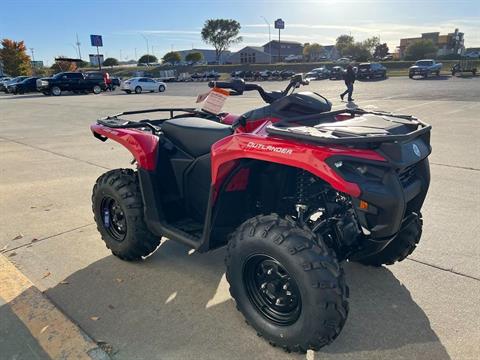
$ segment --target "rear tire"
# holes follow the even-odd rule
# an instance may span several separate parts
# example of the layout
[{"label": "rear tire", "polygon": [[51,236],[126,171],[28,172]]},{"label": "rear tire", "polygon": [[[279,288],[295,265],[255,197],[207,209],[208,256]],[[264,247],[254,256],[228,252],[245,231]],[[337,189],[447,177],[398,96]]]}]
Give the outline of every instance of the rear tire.
[{"label": "rear tire", "polygon": [[303,353],[310,349],[317,350],[333,341],[339,334],[345,323],[348,313],[348,289],[345,283],[343,270],[338,263],[334,254],[316,234],[301,228],[293,221],[273,214],[266,216],[258,216],[247,221],[239,227],[228,244],[226,260],[226,276],[229,283],[231,296],[235,299],[239,311],[245,316],[246,320],[257,332],[274,346],[279,346],[288,352],[293,351]]},{"label": "rear tire", "polygon": [[108,249],[116,256],[126,261],[138,260],[154,252],[160,243],[160,238],[150,232],[144,221],[143,202],[136,172],[130,169],[118,169],[107,172],[99,177],[93,189],[92,200],[92,208],[97,228]]},{"label": "rear tire", "polygon": [[99,85],[95,85],[92,90],[94,94],[98,95],[99,94],[100,94],[102,90],[100,86]]},{"label": "rear tire", "polygon": [[142,88],[139,86],[138,85],[135,89],[135,93],[138,94],[140,94],[142,92]]},{"label": "rear tire", "polygon": [[390,265],[402,261],[410,255],[415,249],[420,240],[422,234],[423,220],[421,214],[417,216],[409,223],[403,227],[395,238],[380,252],[357,261],[365,265],[379,267],[383,265]]}]

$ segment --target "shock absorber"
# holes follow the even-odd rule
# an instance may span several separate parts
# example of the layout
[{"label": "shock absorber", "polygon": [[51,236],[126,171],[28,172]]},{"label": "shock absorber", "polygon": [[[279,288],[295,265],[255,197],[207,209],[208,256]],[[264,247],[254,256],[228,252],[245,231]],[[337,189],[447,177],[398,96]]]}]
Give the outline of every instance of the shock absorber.
[{"label": "shock absorber", "polygon": [[304,215],[308,209],[308,207],[306,204],[306,192],[308,188],[308,173],[302,169],[298,169],[296,176],[296,200],[295,209],[297,213],[297,218],[300,224],[304,225]]}]

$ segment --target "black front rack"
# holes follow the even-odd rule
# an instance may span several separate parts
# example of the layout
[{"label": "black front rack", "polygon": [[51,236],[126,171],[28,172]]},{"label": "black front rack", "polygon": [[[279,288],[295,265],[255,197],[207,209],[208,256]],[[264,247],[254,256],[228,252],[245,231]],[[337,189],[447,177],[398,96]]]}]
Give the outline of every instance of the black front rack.
[{"label": "black front rack", "polygon": [[[267,133],[280,137],[293,139],[322,144],[332,144],[353,146],[363,144],[365,145],[370,144],[390,142],[406,142],[430,132],[432,126],[425,123],[410,115],[396,114],[388,112],[378,111],[369,111],[361,109],[343,109],[329,112],[309,115],[286,119],[270,125],[266,129]],[[388,117],[390,122],[408,125],[412,130],[408,132],[400,134],[377,135],[371,134],[358,134],[349,132],[347,127],[344,131],[336,129],[335,134],[328,128],[322,129],[322,120],[332,120],[332,122],[325,123],[325,125],[330,125],[334,124],[336,116],[342,114],[350,114],[353,120],[356,115],[364,115],[369,114],[384,117]],[[318,120],[318,125],[314,126],[302,126],[301,122]]]}]

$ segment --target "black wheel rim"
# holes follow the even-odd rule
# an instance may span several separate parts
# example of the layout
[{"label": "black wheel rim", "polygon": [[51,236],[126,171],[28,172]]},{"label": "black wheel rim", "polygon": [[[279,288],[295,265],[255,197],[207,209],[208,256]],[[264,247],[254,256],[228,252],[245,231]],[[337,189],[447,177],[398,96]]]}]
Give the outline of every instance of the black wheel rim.
[{"label": "black wheel rim", "polygon": [[110,236],[115,240],[119,242],[123,241],[125,238],[127,230],[127,224],[124,212],[123,210],[116,200],[112,198],[107,196],[102,199],[101,206],[101,210],[102,222],[105,229]]},{"label": "black wheel rim", "polygon": [[244,283],[249,299],[259,313],[273,323],[283,326],[287,326],[296,322],[301,312],[301,296],[296,281],[278,261],[270,256],[257,254],[250,256],[244,264],[243,275]]}]

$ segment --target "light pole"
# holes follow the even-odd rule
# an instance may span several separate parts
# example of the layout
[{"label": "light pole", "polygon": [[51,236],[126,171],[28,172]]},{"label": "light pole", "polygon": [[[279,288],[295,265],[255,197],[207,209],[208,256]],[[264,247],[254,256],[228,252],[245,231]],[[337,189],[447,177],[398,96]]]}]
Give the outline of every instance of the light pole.
[{"label": "light pole", "polygon": [[147,66],[149,66],[149,44],[148,39],[145,35],[141,34],[141,36],[145,39],[147,47]]},{"label": "light pole", "polygon": [[76,35],[76,43],[75,43],[78,49],[78,55],[79,59],[82,59],[80,47],[81,43],[79,42],[78,33]]},{"label": "light pole", "polygon": [[268,26],[269,36],[269,51],[270,65],[272,62],[271,45],[271,28],[270,24],[264,16],[261,16],[261,17],[267,25]]}]

